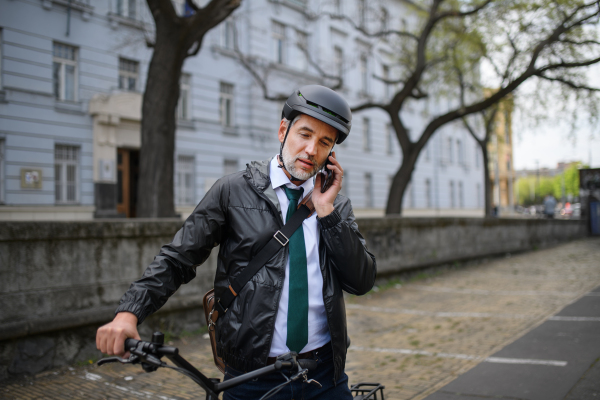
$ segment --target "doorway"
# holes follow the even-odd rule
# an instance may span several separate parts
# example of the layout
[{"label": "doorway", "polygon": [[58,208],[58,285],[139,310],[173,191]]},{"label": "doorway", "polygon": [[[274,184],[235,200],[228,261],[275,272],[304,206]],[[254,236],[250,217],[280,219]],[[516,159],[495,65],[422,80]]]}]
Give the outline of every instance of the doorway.
[{"label": "doorway", "polygon": [[137,189],[139,172],[139,150],[135,150],[123,148],[117,148],[117,213],[123,215],[127,218],[136,218]]}]

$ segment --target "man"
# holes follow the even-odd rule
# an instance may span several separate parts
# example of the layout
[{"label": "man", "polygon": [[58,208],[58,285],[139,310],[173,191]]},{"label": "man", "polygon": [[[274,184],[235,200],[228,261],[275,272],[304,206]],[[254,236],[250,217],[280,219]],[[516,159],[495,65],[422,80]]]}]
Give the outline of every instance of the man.
[{"label": "man", "polygon": [[[195,276],[195,267],[207,259],[213,247],[220,245],[215,287],[216,296],[229,290],[230,280],[237,276],[294,212],[298,203],[315,187],[312,195],[315,211],[290,238],[289,244],[276,253],[244,286],[216,325],[217,351],[227,364],[225,379],[273,363],[276,357],[289,351],[298,352],[300,358],[317,359],[318,367],[308,375],[322,384],[322,388],[297,382],[281,391],[276,398],[322,398],[351,399],[344,367],[349,343],[342,290],[360,296],[373,287],[376,271],[375,257],[367,251],[365,242],[358,230],[349,200],[339,194],[344,171],[332,152],[333,145],[347,139],[351,126],[351,112],[345,100],[331,89],[311,84],[294,92],[284,106],[279,132],[280,154],[269,161],[249,163],[246,170],[221,178],[205,196],[175,236],[172,243],[163,247],[142,278],[134,283],[122,298],[114,320],[97,331],[97,348],[108,354],[123,354],[125,337],[138,338],[136,325],[162,306],[175,290]],[[272,375],[227,391],[223,399],[256,399],[285,380],[280,374]],[[322,174],[316,174],[328,162],[327,168],[333,173],[333,182],[327,191],[321,192]]]},{"label": "man", "polygon": [[556,202],[555,198],[551,195],[547,195],[544,200],[544,213],[547,219],[553,219],[554,217],[555,210],[556,206]]}]

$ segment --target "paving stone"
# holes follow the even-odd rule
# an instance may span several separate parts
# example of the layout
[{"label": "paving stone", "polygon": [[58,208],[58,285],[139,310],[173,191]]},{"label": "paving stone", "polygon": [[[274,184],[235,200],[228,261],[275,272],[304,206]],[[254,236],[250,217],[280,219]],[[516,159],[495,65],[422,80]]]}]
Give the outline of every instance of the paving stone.
[{"label": "paving stone", "polygon": [[[386,386],[385,399],[419,400],[443,387],[510,343],[514,342],[565,307],[600,285],[600,239],[585,239],[544,250],[497,259],[456,269],[415,281],[388,287],[361,297],[347,296],[348,330],[352,340],[346,368],[351,384],[366,381],[380,382]],[[0,386],[0,397],[8,399],[53,399],[76,398],[105,399],[188,399],[204,397],[200,388],[189,379],[171,370],[162,369],[149,375],[140,368],[113,364],[101,367],[93,365],[55,369],[31,378],[3,382]],[[185,337],[175,343],[184,357],[209,377],[222,378],[213,363],[209,342],[200,336]],[[578,390],[586,394],[596,390],[588,378],[584,377]],[[438,399],[463,399],[459,394],[438,393]]]}]

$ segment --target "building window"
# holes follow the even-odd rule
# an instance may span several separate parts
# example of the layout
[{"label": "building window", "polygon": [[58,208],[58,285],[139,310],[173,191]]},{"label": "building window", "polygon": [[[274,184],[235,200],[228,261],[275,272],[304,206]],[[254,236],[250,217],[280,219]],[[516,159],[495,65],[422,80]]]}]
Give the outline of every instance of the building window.
[{"label": "building window", "polygon": [[382,68],[384,83],[383,81],[384,86],[384,90],[385,98],[388,99],[390,98],[390,84],[386,82],[390,80],[390,69],[388,65],[383,65]]},{"label": "building window", "polygon": [[350,183],[349,176],[349,171],[346,169],[344,169],[344,176],[341,189],[339,193],[346,197],[349,197],[349,181]]},{"label": "building window", "polygon": [[408,207],[411,208],[415,208],[415,189],[413,184],[411,180],[408,185],[406,190],[405,195],[408,199]]},{"label": "building window", "polygon": [[373,208],[373,181],[372,174],[370,173],[365,173],[365,208]]},{"label": "building window", "polygon": [[394,140],[395,131],[394,130],[392,124],[386,124],[386,148],[387,146],[386,152],[389,156],[393,154]]},{"label": "building window", "polygon": [[137,91],[137,84],[139,77],[139,62],[122,58],[119,58],[119,80],[118,84],[119,89],[122,89],[132,91]]},{"label": "building window", "polygon": [[56,99],[70,101],[77,101],[77,48],[68,45],[57,43],[53,43],[53,83],[54,95]]},{"label": "building window", "polygon": [[370,151],[371,149],[371,141],[370,122],[369,118],[363,118],[363,150],[366,151]]},{"label": "building window", "polygon": [[425,187],[426,207],[428,208],[432,208],[432,194],[431,181],[428,179],[426,179],[425,182]]},{"label": "building window", "polygon": [[477,144],[475,144],[475,153],[474,151],[475,157],[475,165],[477,169],[480,167],[480,156],[479,152],[480,150],[480,146]]},{"label": "building window", "polygon": [[366,27],[366,0],[358,0],[359,27],[364,28]]},{"label": "building window", "polygon": [[335,46],[334,49],[334,53],[335,71],[340,79],[343,79],[344,62],[344,58],[343,49],[339,46]]},{"label": "building window", "polygon": [[361,85],[361,90],[364,94],[368,92],[368,60],[367,55],[363,53],[360,57],[360,63]]},{"label": "building window", "polygon": [[5,172],[4,161],[5,158],[4,153],[5,144],[4,140],[0,140],[0,203],[4,203],[5,199],[4,197],[5,187],[5,175],[4,170]]},{"label": "building window", "polygon": [[341,0],[334,0],[334,10],[337,15],[342,15],[343,13],[343,1]]},{"label": "building window", "polygon": [[2,37],[3,39],[2,34],[3,32],[1,28],[0,30],[0,88],[2,88],[2,70],[3,72],[2,63],[2,42],[3,44]]},{"label": "building window", "polygon": [[79,148],[74,146],[55,145],[55,197],[56,203],[64,204],[77,203],[79,199]]},{"label": "building window", "polygon": [[273,21],[272,26],[272,33],[274,52],[274,61],[282,65],[285,61],[285,25]]},{"label": "building window", "polygon": [[227,19],[222,26],[221,44],[224,48],[233,50],[235,47],[235,28],[234,23],[231,19]]},{"label": "building window", "polygon": [[448,145],[447,146],[447,155],[448,163],[451,164],[453,163],[453,142],[452,138],[448,138],[447,141]]},{"label": "building window", "polygon": [[389,14],[386,8],[382,7],[381,8],[381,14],[380,18],[381,26],[381,31],[385,32],[386,31],[388,30],[389,22]]},{"label": "building window", "polygon": [[308,60],[307,56],[308,52],[308,35],[305,33],[300,31],[296,31],[296,43],[298,51],[298,58],[297,60],[298,64],[298,68],[305,71],[308,67]]},{"label": "building window", "polygon": [[223,166],[223,168],[224,176],[232,174],[239,171],[239,167],[238,160],[236,159],[224,159]]},{"label": "building window", "polygon": [[195,205],[195,160],[194,156],[184,155],[178,155],[176,162],[175,191],[175,197],[176,205]]},{"label": "building window", "polygon": [[128,17],[126,18],[136,19],[137,13],[136,4],[136,0],[116,0],[116,12],[119,16]]},{"label": "building window", "polygon": [[431,147],[428,142],[425,146],[425,159],[426,161],[430,161],[431,159]]},{"label": "building window", "polygon": [[221,82],[220,85],[220,118],[222,126],[227,127],[233,127],[233,95],[234,87],[232,84]]},{"label": "building window", "polygon": [[457,150],[457,160],[458,164],[462,165],[464,162],[464,153],[462,144],[461,140],[457,140],[456,144]]},{"label": "building window", "polygon": [[178,103],[177,114],[178,118],[182,120],[187,120],[191,119],[190,117],[191,83],[190,85],[191,77],[189,74],[181,74],[180,85],[180,94]]},{"label": "building window", "polygon": [[455,190],[454,181],[451,180],[449,183],[450,197],[450,206],[451,208],[455,208]]},{"label": "building window", "polygon": [[482,207],[481,203],[481,184],[477,183],[476,186],[477,205],[478,208],[480,208]]},{"label": "building window", "polygon": [[464,208],[464,200],[463,185],[462,181],[459,181],[458,184],[458,192],[459,208]]}]

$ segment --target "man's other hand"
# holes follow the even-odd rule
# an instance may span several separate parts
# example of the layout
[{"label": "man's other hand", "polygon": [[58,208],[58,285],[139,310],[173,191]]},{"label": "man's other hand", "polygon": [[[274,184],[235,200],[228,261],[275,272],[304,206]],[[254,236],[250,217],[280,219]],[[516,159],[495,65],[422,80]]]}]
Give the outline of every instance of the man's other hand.
[{"label": "man's other hand", "polygon": [[133,314],[128,312],[120,312],[115,317],[113,321],[99,328],[97,332],[96,341],[97,349],[101,351],[102,353],[110,355],[115,355],[126,358],[130,355],[125,352],[124,343],[126,338],[140,339],[137,329],[138,318]]}]

